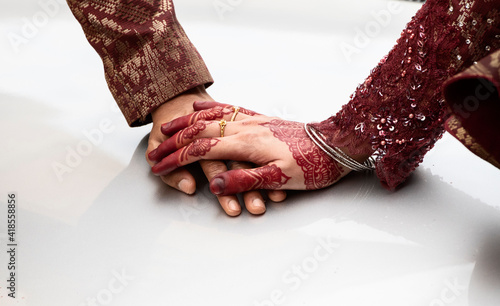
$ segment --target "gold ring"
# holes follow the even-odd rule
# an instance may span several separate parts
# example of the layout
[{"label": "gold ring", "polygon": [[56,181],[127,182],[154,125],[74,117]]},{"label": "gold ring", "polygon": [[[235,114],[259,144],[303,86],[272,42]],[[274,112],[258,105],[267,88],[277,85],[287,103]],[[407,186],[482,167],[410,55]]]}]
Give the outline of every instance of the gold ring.
[{"label": "gold ring", "polygon": [[220,128],[220,137],[224,137],[224,133],[225,129],[227,123],[225,119],[223,119],[219,122]]},{"label": "gold ring", "polygon": [[230,121],[232,121],[230,122],[234,121],[238,113],[239,113],[240,107],[236,106],[233,106],[233,108],[234,114],[232,116]]}]

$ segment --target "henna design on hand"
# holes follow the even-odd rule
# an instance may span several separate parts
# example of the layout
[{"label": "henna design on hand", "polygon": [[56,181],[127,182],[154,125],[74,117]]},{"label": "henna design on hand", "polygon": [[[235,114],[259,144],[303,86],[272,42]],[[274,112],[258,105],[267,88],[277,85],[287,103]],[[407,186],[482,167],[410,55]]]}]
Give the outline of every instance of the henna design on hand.
[{"label": "henna design on hand", "polygon": [[291,178],[285,175],[277,165],[271,164],[273,165],[267,165],[259,168],[248,170],[234,170],[220,174],[211,181],[210,186],[212,192],[217,195],[222,195],[235,194],[244,191],[260,189],[275,190],[281,189],[281,187],[287,183]]},{"label": "henna design on hand", "polygon": [[304,182],[307,190],[311,190],[324,188],[336,182],[341,176],[344,170],[339,166],[310,140],[303,128],[303,124],[296,122],[287,121],[275,119],[267,123],[260,124],[269,128],[275,137],[289,145],[289,149],[297,163],[301,168],[304,174]]},{"label": "henna design on hand", "polygon": [[191,144],[185,147],[182,151],[179,156],[179,162],[182,162],[188,159],[189,156],[196,157],[203,156],[207,154],[211,149],[213,147],[221,141],[217,139],[207,138],[201,138],[203,139],[198,139],[194,140]]},{"label": "henna design on hand", "polygon": [[190,145],[183,147],[183,149],[175,152],[169,155],[164,158],[158,163],[151,168],[154,174],[161,175],[165,175],[169,173],[183,165],[189,163],[188,161],[189,157],[198,157],[206,155],[212,148],[220,142],[220,139],[203,138],[194,140]]},{"label": "henna design on hand", "polygon": [[[200,121],[206,121],[222,119],[223,118],[234,113],[234,109],[229,106],[224,106],[218,105],[211,108],[199,110],[196,113],[175,119],[161,126],[161,131],[164,135],[168,136],[172,136],[179,131],[189,127],[193,125]],[[258,113],[242,108],[240,108],[239,113],[245,114],[251,116],[257,115]]]},{"label": "henna design on hand", "polygon": [[258,115],[259,113],[243,108],[240,107],[239,112],[240,113],[247,115],[252,116]]},{"label": "henna design on hand", "polygon": [[[189,124],[192,124],[197,121],[202,120],[213,120],[222,119],[226,115],[235,113],[233,107],[225,106],[216,106],[209,109],[199,111],[192,116],[190,120]],[[239,113],[245,114],[251,116],[258,114],[256,112],[239,107]]]},{"label": "henna design on hand", "polygon": [[201,132],[206,129],[207,123],[206,125],[206,121],[199,121],[194,124],[184,129],[179,133],[177,134],[176,141],[178,144],[182,144],[184,139],[185,140],[191,139],[193,138]]},{"label": "henna design on hand", "polygon": [[280,188],[287,183],[290,177],[286,176],[279,167],[273,164],[274,165],[269,165],[259,168],[255,169],[255,171],[251,172],[247,172],[249,178],[254,179],[254,187],[258,186],[261,189],[275,190]]},{"label": "henna design on hand", "polygon": [[[231,112],[234,112],[233,105],[220,103],[219,102],[209,101],[197,101],[193,104],[193,108],[197,111],[211,109],[215,107],[223,107],[227,108],[231,110]],[[240,107],[239,112],[250,116],[259,115],[259,113]]]},{"label": "henna design on hand", "polygon": [[202,110],[194,114],[191,118],[189,122],[190,125],[200,120],[212,120],[221,119],[226,115],[232,114],[233,110],[231,109],[220,106],[216,106],[214,107],[206,110]]},{"label": "henna design on hand", "polygon": [[201,132],[206,129],[207,125],[207,121],[200,121],[182,130],[176,134],[175,138],[170,138],[166,140],[161,144],[154,150],[150,152],[148,156],[150,160],[158,162],[165,157],[170,154],[177,150],[178,147],[183,146],[185,141],[193,138]]}]

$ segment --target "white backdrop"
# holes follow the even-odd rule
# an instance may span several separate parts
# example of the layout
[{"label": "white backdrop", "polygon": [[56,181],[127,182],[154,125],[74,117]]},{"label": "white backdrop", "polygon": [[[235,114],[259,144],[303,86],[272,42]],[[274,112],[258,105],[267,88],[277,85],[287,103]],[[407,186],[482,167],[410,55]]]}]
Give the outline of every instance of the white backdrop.
[{"label": "white backdrop", "polygon": [[[145,139],[149,126],[129,129],[106,88],[101,61],[86,41],[78,24],[62,0],[2,1],[0,13],[0,102],[3,118],[0,122],[0,239],[0,305],[263,305],[432,305],[486,305],[488,287],[498,285],[500,232],[500,172],[476,157],[447,134],[428,155],[405,187],[393,194],[384,190],[373,175],[351,175],[332,188],[314,192],[291,192],[285,204],[268,203],[267,214],[255,218],[244,211],[239,218],[227,218],[209,191],[197,167],[200,188],[195,196],[186,196],[165,186],[152,176],[144,159]],[[392,47],[406,23],[421,5],[416,3],[374,0],[340,1],[185,0],[175,2],[179,20],[207,63],[216,81],[209,91],[219,101],[240,105],[260,112],[299,121],[317,121],[335,113],[383,55]],[[9,297],[7,202],[9,193],[17,194],[16,300]],[[360,34],[369,38],[360,42]]]}]

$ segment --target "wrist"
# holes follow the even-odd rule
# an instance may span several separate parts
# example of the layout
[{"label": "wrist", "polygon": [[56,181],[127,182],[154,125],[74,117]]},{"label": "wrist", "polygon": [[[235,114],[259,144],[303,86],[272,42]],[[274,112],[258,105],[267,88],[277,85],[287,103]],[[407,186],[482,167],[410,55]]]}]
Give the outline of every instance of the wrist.
[{"label": "wrist", "polygon": [[374,160],[369,158],[371,153],[361,151],[359,152],[352,152],[347,146],[337,146],[333,145],[327,141],[327,136],[310,124],[305,124],[304,127],[306,133],[313,142],[325,153],[336,162],[348,169],[356,171],[373,170],[374,168]]},{"label": "wrist", "polygon": [[190,114],[194,112],[193,105],[194,101],[214,101],[210,95],[206,91],[204,85],[200,85],[178,95],[164,103],[157,108],[151,113],[152,117],[153,123],[165,123],[163,122],[157,122],[160,121],[169,121],[182,116]]}]

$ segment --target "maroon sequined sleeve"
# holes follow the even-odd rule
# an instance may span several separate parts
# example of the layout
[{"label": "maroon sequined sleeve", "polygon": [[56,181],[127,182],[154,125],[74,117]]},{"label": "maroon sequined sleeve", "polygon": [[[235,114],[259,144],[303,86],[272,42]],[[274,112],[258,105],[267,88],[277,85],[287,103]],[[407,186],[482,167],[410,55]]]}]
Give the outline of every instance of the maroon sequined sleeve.
[{"label": "maroon sequined sleeve", "polygon": [[444,131],[443,124],[447,116],[446,108],[442,95],[442,87],[445,80],[468,67],[500,46],[500,26],[499,2],[491,0],[428,0],[411,20],[403,31],[396,45],[390,52],[372,71],[369,77],[357,88],[350,101],[337,114],[314,126],[327,137],[327,142],[333,146],[348,148],[351,154],[374,154],[376,159],[376,172],[385,188],[393,189],[405,180],[421,161],[425,153],[432,148]]},{"label": "maroon sequined sleeve", "polygon": [[97,52],[103,61],[106,79],[110,90],[130,126],[137,126],[151,122],[151,111],[175,96],[199,85],[210,85],[213,81],[209,72],[197,51],[191,43],[176,18],[172,0],[149,1],[145,0],[68,0],[69,7],[81,25],[88,40]]}]

